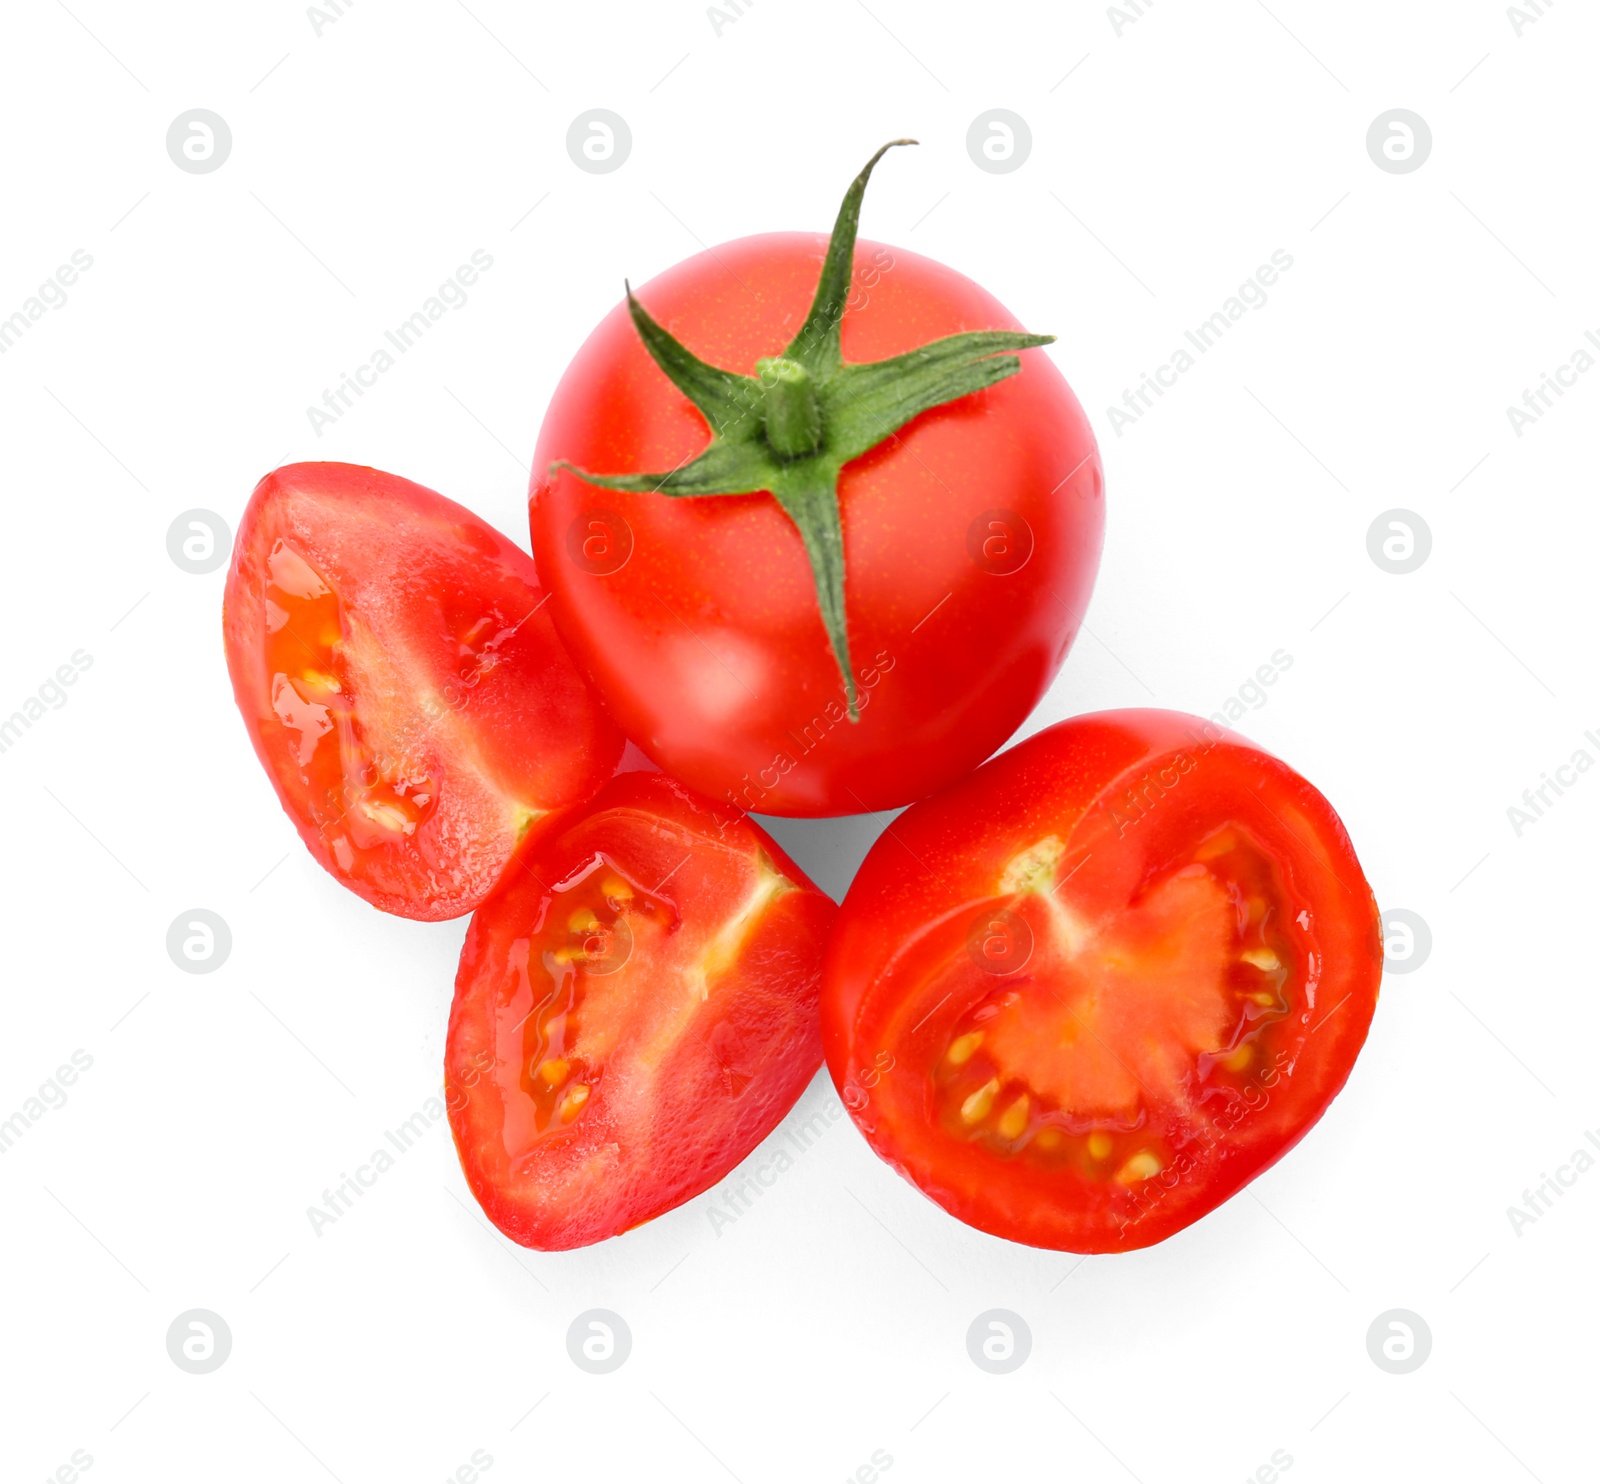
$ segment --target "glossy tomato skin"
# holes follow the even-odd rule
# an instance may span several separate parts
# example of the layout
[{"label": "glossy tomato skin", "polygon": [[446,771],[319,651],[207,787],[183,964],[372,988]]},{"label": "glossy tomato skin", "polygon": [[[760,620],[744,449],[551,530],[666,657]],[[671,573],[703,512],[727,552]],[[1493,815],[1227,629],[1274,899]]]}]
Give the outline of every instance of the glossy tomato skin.
[{"label": "glossy tomato skin", "polygon": [[[670,469],[700,451],[710,434],[702,417],[654,365],[620,304],[585,342],[557,389],[540,433],[529,499],[533,548],[563,635],[631,739],[661,766],[711,796],[757,812],[818,817],[904,805],[963,775],[999,747],[1030,712],[1062,663],[1088,601],[1103,539],[1103,478],[1095,440],[1078,401],[1043,350],[1023,351],[1021,372],[992,388],[927,412],[842,472],[839,488],[846,562],[846,610],[862,718],[850,724],[799,534],[769,495],[682,498],[605,491],[547,466],[560,457],[599,474]],[[746,238],[686,260],[637,291],[641,303],[694,353],[724,369],[752,374],[757,357],[777,353],[805,319],[827,244],[822,235],[778,234]],[[858,242],[854,294],[841,326],[845,361],[875,361],[964,330],[1021,328],[993,297],[954,270],[901,249]]]},{"label": "glossy tomato skin", "polygon": [[383,911],[421,920],[447,919],[471,911],[499,879],[520,836],[546,816],[596,793],[613,769],[624,741],[558,640],[529,556],[465,508],[422,486],[376,470],[336,462],[281,467],[259,482],[240,525],[223,601],[225,648],[235,696],[259,759],[309,851],[337,880]]},{"label": "glossy tomato skin", "polygon": [[564,1250],[603,1240],[670,1210],[721,1179],[776,1127],[822,1064],[817,1008],[823,948],[837,910],[759,826],[659,773],[619,774],[595,799],[522,848],[503,886],[475,912],[463,947],[447,1039],[445,1081],[451,1123],[466,1180],[491,1221],[512,1240],[541,1250]]},{"label": "glossy tomato skin", "polygon": [[[866,858],[845,899],[827,957],[822,1005],[825,1058],[846,1106],[877,1152],[945,1209],[980,1230],[1035,1246],[1089,1253],[1131,1250],[1162,1240],[1206,1214],[1286,1153],[1319,1118],[1346,1081],[1375,1011],[1383,958],[1377,908],[1344,828],[1325,798],[1284,764],[1213,723],[1173,712],[1134,709],[1079,717],[1040,732],[896,819]],[[1160,1172],[1145,1178],[1131,1160],[1115,1178],[1084,1178],[1082,1163],[1049,1165],[950,1130],[972,1104],[941,1114],[932,1072],[966,1050],[957,1033],[1000,1024],[964,1010],[996,993],[1050,1022],[1063,1045],[1082,1044],[1092,1058],[1074,1065],[1140,1081],[1140,1114],[1112,1131],[1126,1152],[1161,1129],[1169,1141]],[[1163,1040],[1168,1015],[1183,1023],[1258,971],[1235,961],[1218,970],[1215,987],[1191,977],[1203,932],[1161,960],[1183,989],[1155,1014],[1135,1007],[1131,1024],[1105,1020],[1094,979],[1150,946],[1113,930],[1162,889],[1212,890],[1205,862],[1226,842],[1247,851],[1260,881],[1271,882],[1270,924],[1281,951],[1281,1001],[1268,1011],[1245,1003],[1240,1046],[1257,1027],[1259,1056],[1239,1075],[1221,1069],[1228,1038],[1168,1074],[1177,1107],[1144,1106],[1153,1080],[1124,1048]],[[1051,921],[1062,911],[1091,952],[1088,990],[1078,991],[1052,967]],[[1261,919],[1262,902],[1239,890],[1217,896],[1229,924]],[[992,931],[1000,949],[989,974],[965,969],[985,956]],[[1060,1123],[1053,1137],[1070,1146],[1076,1131]],[[1088,1007],[1116,1029],[1095,1031]],[[1094,961],[1102,930],[1112,945]],[[934,1004],[934,981],[952,997]],[[988,1094],[996,1109],[1011,1093]]]}]

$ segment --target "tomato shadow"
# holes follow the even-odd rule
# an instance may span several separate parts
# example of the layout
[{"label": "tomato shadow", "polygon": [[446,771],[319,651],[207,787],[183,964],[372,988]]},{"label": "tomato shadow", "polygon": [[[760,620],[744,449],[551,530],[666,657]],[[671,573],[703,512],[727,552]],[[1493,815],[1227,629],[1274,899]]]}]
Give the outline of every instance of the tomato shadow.
[{"label": "tomato shadow", "polygon": [[757,815],[750,816],[769,833],[821,890],[837,902],[841,901],[869,849],[902,810],[831,818],[797,818]]}]

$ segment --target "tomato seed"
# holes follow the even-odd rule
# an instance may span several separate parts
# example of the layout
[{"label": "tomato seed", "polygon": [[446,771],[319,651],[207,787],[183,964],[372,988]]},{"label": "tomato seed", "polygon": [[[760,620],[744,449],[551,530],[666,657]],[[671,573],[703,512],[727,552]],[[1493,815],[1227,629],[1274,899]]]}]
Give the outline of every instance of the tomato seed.
[{"label": "tomato seed", "polygon": [[1118,1172],[1116,1178],[1119,1183],[1133,1183],[1147,1179],[1160,1172],[1163,1166],[1160,1160],[1150,1151],[1141,1151],[1129,1159]]},{"label": "tomato seed", "polygon": [[996,1126],[1001,1137],[1009,1141],[1014,1141],[1021,1137],[1027,1128],[1029,1109],[1029,1100],[1027,1094],[1022,1094],[1003,1112]]},{"label": "tomato seed", "polygon": [[960,1112],[963,1121],[969,1124],[975,1124],[986,1118],[991,1110],[1000,1085],[998,1079],[992,1078],[963,1101]]},{"label": "tomato seed", "polygon": [[983,1032],[970,1032],[955,1039],[946,1051],[946,1061],[953,1066],[960,1066],[966,1063],[978,1049],[983,1039]]},{"label": "tomato seed", "polygon": [[588,1099],[591,1090],[587,1085],[579,1084],[570,1090],[560,1105],[560,1116],[563,1123],[569,1123],[575,1118]]}]

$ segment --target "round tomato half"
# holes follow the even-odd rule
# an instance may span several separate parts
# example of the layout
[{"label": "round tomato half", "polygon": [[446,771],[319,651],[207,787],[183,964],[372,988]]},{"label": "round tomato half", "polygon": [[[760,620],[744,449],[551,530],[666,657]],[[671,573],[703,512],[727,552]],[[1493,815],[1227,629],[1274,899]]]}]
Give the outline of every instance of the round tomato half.
[{"label": "round tomato half", "polygon": [[749,818],[705,800],[659,773],[629,773],[618,776],[588,805],[519,852],[505,883],[474,915],[463,948],[448,1032],[445,1080],[452,1129],[468,1185],[495,1226],[520,1244],[551,1251],[582,1246],[622,1232],[679,1205],[720,1179],[778,1125],[822,1063],[817,1008],[823,948],[837,908]]},{"label": "round tomato half", "polygon": [[[764,814],[826,816],[894,808],[956,780],[989,756],[1024,721],[1057,672],[1079,628],[1101,551],[1104,503],[1100,456],[1081,406],[1043,349],[1024,349],[1017,375],[923,413],[843,469],[836,482],[844,564],[843,602],[859,720],[852,721],[802,535],[771,493],[690,497],[599,488],[551,461],[564,459],[591,471],[673,470],[707,446],[708,421],[652,360],[624,303],[608,314],[577,354],[550,403],[536,449],[530,508],[533,549],[563,635],[629,737],[661,767],[715,798]],[[689,259],[636,290],[639,304],[705,362],[748,376],[804,324],[830,239],[792,232],[741,239]],[[900,248],[860,241],[840,339],[846,363],[878,362],[959,332],[1021,328],[999,301],[957,271]]]},{"label": "round tomato half", "polygon": [[1201,1218],[1280,1157],[1308,1131],[1346,1081],[1376,1007],[1382,955],[1377,908],[1346,833],[1327,800],[1286,765],[1212,723],[1177,713],[1139,709],[1084,716],[1044,730],[898,818],[868,855],[845,900],[828,955],[822,1007],[828,1066],[846,1104],[875,1150],[953,1215],[987,1232],[1037,1246],[1090,1253],[1147,1247]]},{"label": "round tomato half", "polygon": [[424,487],[372,469],[331,462],[280,467],[257,485],[240,525],[223,601],[225,645],[235,696],[263,766],[309,850],[334,877],[382,910],[425,921],[450,918],[471,911],[499,879],[523,833],[551,812],[592,796],[610,775],[624,742],[566,653],[549,619],[531,558],[471,512]]}]

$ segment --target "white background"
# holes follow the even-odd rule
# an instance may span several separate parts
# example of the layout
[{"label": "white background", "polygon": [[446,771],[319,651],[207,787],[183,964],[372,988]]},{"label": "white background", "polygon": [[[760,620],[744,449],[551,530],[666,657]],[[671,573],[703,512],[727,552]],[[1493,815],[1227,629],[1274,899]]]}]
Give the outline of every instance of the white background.
[{"label": "white background", "polygon": [[[1517,1235],[1506,1211],[1600,1126],[1593,928],[1600,776],[1587,774],[1518,837],[1506,811],[1600,727],[1593,638],[1597,371],[1518,438],[1505,410],[1600,329],[1595,269],[1595,13],[1564,2],[1521,30],[1490,0],[1157,3],[1117,25],[1102,6],[762,0],[718,32],[698,2],[523,7],[506,0],[361,0],[319,33],[301,5],[13,0],[4,8],[2,319],[80,248],[94,265],[0,360],[6,511],[1,715],[82,648],[94,664],[0,761],[5,828],[0,1120],[81,1048],[94,1066],[0,1158],[0,1476],[37,1481],[86,1449],[94,1480],[441,1481],[484,1449],[494,1478],[841,1481],[881,1449],[898,1480],[1242,1481],[1283,1449],[1301,1481],[1592,1479],[1598,1170]],[[960,1227],[895,1178],[842,1119],[721,1232],[722,1188],[623,1238],[565,1256],[522,1252],[485,1227],[441,1126],[320,1238],[305,1211],[435,1089],[461,922],[428,927],[379,916],[309,862],[253,759],[227,687],[218,628],[222,573],[189,575],[167,557],[168,524],[193,506],[236,520],[256,479],[289,458],[371,462],[445,491],[523,542],[525,473],[543,407],[570,354],[619,293],[696,249],[757,230],[829,227],[845,184],[877,144],[905,133],[924,141],[885,160],[868,195],[862,234],[953,263],[1040,331],[1093,418],[1108,470],[1108,542],[1088,626],[1029,730],[1079,711],[1150,703],[1212,713],[1279,648],[1295,663],[1238,727],[1306,773],[1341,810],[1382,904],[1420,913],[1434,936],[1427,963],[1387,979],[1370,1041],[1343,1097],[1295,1153],[1223,1209],[1152,1251],[1086,1260],[1012,1246]],[[495,259],[469,299],[320,438],[305,411],[479,247]],[[1258,308],[1121,437],[1106,412],[1279,248],[1295,262]],[[836,895],[881,821],[778,827]],[[233,953],[214,975],[180,974],[163,946],[172,919],[202,905],[231,924]],[[567,1325],[591,1307],[624,1315],[634,1346],[622,1369],[593,1377],[567,1359]],[[633,153],[614,174],[583,174],[564,147],[572,119],[601,106],[629,121]],[[168,1360],[167,1325],[191,1307],[223,1315],[234,1339],[226,1365],[195,1377]],[[198,106],[228,120],[233,153],[214,174],[183,173],[165,152],[169,123]],[[991,1307],[1023,1315],[1034,1339],[1026,1365],[995,1377],[968,1360],[967,1326]],[[1392,1307],[1424,1316],[1434,1347],[1420,1370],[1391,1376],[1368,1359],[1367,1326]],[[1395,106],[1422,114],[1434,138],[1423,169],[1387,174],[1366,153],[1368,124]],[[1373,518],[1398,506],[1425,518],[1433,554],[1410,576],[1381,571],[1365,547]],[[982,172],[964,146],[971,121],[998,106],[1028,121],[1033,152],[1013,173]],[[833,1101],[820,1078],[801,1114]]]}]

